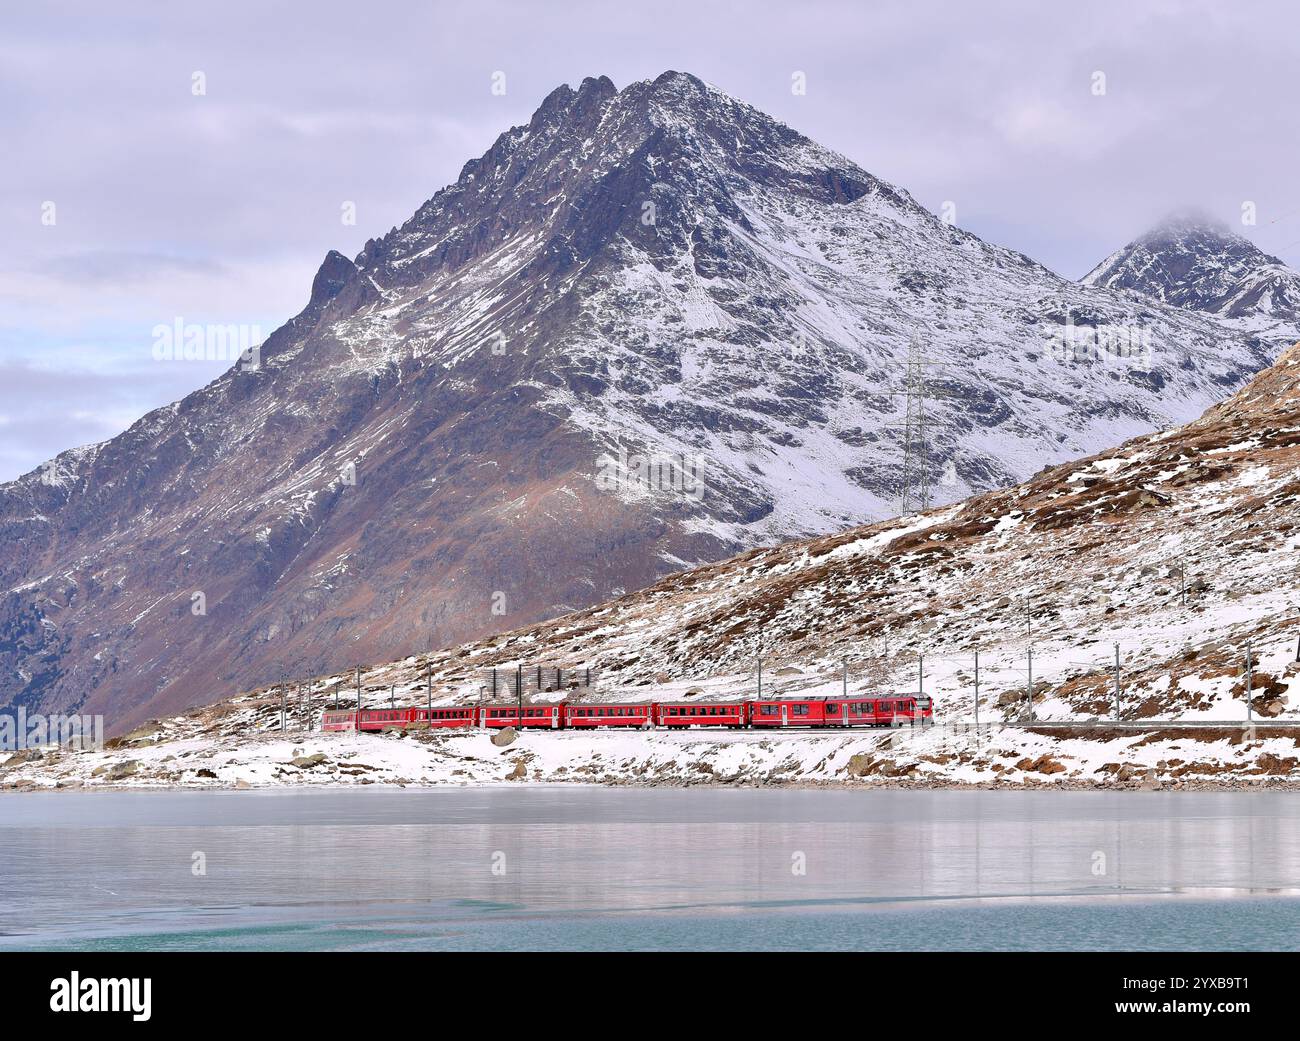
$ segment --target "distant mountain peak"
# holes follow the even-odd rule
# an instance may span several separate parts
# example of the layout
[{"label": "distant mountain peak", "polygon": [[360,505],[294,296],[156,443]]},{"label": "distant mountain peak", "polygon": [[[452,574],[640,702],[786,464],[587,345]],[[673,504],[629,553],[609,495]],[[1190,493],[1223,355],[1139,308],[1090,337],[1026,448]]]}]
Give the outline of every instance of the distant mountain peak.
[{"label": "distant mountain peak", "polygon": [[1135,292],[1174,305],[1247,322],[1300,322],[1300,274],[1286,266],[1283,261],[1260,250],[1254,243],[1222,221],[1197,208],[1185,208],[1172,212],[1143,234],[1105,259],[1082,279],[1082,284]]}]

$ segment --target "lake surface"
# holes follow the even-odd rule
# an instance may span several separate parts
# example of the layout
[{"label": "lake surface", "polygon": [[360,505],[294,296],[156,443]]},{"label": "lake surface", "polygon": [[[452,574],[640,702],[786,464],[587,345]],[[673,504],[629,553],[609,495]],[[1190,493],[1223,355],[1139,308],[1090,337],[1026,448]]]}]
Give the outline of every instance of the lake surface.
[{"label": "lake surface", "polygon": [[983,950],[1050,949],[1300,949],[1300,794],[1267,792],[1171,793],[604,789],[595,787],[523,786],[437,790],[25,793],[0,795],[0,948],[208,950],[732,949]]}]

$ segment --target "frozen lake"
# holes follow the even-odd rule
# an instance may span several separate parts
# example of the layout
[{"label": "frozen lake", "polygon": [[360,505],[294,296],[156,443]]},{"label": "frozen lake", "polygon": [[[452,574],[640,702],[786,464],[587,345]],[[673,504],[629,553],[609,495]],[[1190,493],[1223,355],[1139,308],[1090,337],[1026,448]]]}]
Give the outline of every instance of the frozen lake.
[{"label": "frozen lake", "polygon": [[624,789],[552,785],[438,790],[38,793],[0,794],[0,948],[181,949],[1107,949],[1277,949],[1300,947],[1300,793],[1240,793]]}]

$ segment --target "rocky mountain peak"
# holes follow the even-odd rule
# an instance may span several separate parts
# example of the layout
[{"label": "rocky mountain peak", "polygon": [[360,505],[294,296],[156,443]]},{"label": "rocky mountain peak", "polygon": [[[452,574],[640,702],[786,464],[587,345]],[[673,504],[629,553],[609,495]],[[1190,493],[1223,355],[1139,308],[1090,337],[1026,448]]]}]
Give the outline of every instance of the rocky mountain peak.
[{"label": "rocky mountain peak", "polygon": [[1174,212],[1138,238],[1107,258],[1082,279],[1084,284],[1132,291],[1175,305],[1235,319],[1300,322],[1300,275],[1222,222],[1194,208]]},{"label": "rocky mountain peak", "polygon": [[321,306],[337,295],[343,287],[355,274],[357,269],[353,262],[337,251],[329,250],[313,280],[309,306]]}]

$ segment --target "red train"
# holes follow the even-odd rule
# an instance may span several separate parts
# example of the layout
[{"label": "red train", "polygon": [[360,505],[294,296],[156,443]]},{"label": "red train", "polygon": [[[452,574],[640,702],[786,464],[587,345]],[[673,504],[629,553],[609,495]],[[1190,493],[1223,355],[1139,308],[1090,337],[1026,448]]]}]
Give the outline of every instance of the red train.
[{"label": "red train", "polygon": [[417,726],[432,728],[527,728],[561,730],[655,727],[673,729],[696,727],[741,729],[790,728],[881,727],[926,724],[933,720],[933,700],[927,696],[900,695],[832,698],[790,698],[728,702],[675,702],[529,705],[506,704],[475,707],[326,710],[321,728],[332,731],[379,731]]}]

